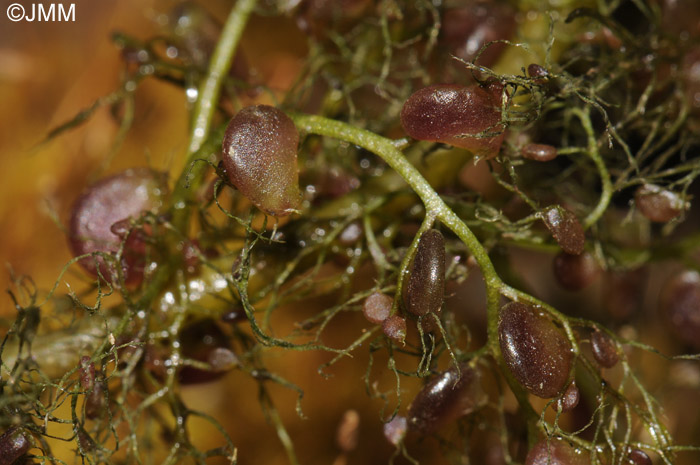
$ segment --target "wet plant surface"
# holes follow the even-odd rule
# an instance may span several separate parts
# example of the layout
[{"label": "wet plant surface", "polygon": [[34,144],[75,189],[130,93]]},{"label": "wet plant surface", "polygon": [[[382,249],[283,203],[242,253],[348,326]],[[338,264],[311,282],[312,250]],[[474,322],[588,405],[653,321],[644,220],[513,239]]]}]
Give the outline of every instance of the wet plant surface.
[{"label": "wet plant surface", "polygon": [[[700,461],[700,366],[697,354],[700,329],[700,227],[697,204],[700,139],[700,52],[700,12],[693,1],[505,1],[239,0],[232,5],[184,3],[157,6],[152,35],[116,31],[110,36],[121,63],[115,90],[33,140],[39,153],[104,114],[116,130],[94,167],[80,173],[82,196],[62,199],[67,211],[50,211],[72,257],[50,282],[11,270],[7,299],[13,310],[0,329],[0,463],[279,463],[690,464]],[[153,164],[146,154],[132,166],[122,166],[117,155],[149,111],[142,94],[150,86],[164,86],[187,112],[185,146],[170,146],[183,160]],[[266,47],[277,52],[275,63],[264,59]]]}]

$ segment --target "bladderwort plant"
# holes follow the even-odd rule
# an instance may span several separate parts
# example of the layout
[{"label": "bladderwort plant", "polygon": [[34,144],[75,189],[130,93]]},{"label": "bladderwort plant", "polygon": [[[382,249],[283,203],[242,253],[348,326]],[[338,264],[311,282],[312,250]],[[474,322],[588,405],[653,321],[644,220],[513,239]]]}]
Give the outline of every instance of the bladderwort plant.
[{"label": "bladderwort plant", "polygon": [[[178,87],[193,99],[187,161],[168,186],[167,176],[144,166],[97,181],[76,202],[66,232],[74,256],[50,289],[39,289],[29,276],[16,276],[9,293],[17,312],[0,343],[0,464],[66,463],[53,452],[61,441],[74,451],[74,463],[236,463],[245,449],[211,413],[189,409],[181,394],[189,383],[213,382],[234,369],[258,384],[258,401],[292,464],[305,463],[275,404],[274,385],[295,392],[301,423],[304,390],[267,367],[269,359],[299,351],[330,356],[318,369],[319,382],[346,363],[367,363],[366,375],[356,388],[385,405],[370,422],[382,423],[392,462],[515,464],[686,464],[700,461],[700,421],[664,402],[679,396],[692,414],[699,403],[700,297],[700,233],[694,199],[699,172],[700,14],[694,1],[506,1],[303,0],[299,2],[237,0],[221,27],[196,3],[182,3],[170,12],[167,32],[151,39],[114,34],[126,62],[122,86],[46,136],[47,142],[89,119],[100,108],[124,105],[117,145],[132,126],[137,86],[153,78]],[[281,93],[252,75],[236,50],[253,14],[285,17],[309,37],[307,54],[295,82]],[[202,451],[191,438],[190,424],[204,420],[220,433],[220,447]],[[344,464],[357,446],[357,415],[344,416],[340,461]],[[671,342],[660,352],[639,336],[644,325],[663,326]],[[66,271],[82,268],[92,284],[61,296]],[[324,336],[351,317],[351,342],[341,346]],[[274,326],[281,307],[295,318],[295,329],[284,335]],[[662,389],[648,381],[647,363],[672,374]],[[602,303],[585,294],[596,280],[602,281]],[[70,434],[54,435],[53,425],[69,425]],[[650,284],[669,279],[662,292]],[[405,388],[419,377],[422,389]],[[314,306],[320,296],[333,305]]]}]

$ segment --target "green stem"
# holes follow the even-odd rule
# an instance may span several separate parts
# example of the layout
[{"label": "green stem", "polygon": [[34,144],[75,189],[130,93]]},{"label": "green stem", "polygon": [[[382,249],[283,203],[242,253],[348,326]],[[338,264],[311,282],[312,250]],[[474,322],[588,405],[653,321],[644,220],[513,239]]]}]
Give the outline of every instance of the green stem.
[{"label": "green stem", "polygon": [[594,130],[590,118],[588,107],[583,110],[577,108],[571,110],[579,119],[587,135],[588,147],[587,153],[594,163],[599,173],[602,184],[602,191],[597,205],[584,220],[583,228],[588,229],[598,221],[608,207],[612,196],[613,188],[608,170],[599,152]]},{"label": "green stem", "polygon": [[481,269],[487,289],[488,317],[488,338],[491,349],[495,356],[500,357],[497,334],[499,299],[499,293],[503,283],[497,274],[485,248],[481,244],[478,239],[466,224],[448,207],[431,186],[412,164],[408,162],[403,153],[397,149],[393,141],[366,130],[345,123],[314,115],[290,114],[296,125],[305,132],[331,137],[349,142],[364,148],[378,155],[398,173],[421,199],[425,207],[427,216],[433,216],[455,233],[465,244]]},{"label": "green stem", "polygon": [[[231,11],[222,32],[221,37],[213,53],[208,72],[200,85],[198,93],[199,97],[195,105],[192,130],[186,163],[175,186],[172,197],[173,214],[172,225],[184,235],[189,222],[190,212],[187,204],[201,181],[207,163],[194,163],[202,155],[207,146],[203,143],[208,139],[222,84],[233,60],[234,54],[245,26],[257,0],[239,0]],[[148,287],[138,303],[138,308],[147,308],[170,280],[178,254],[172,253],[171,258],[158,269]]]},{"label": "green stem", "polygon": [[377,241],[372,228],[370,214],[369,212],[365,212],[363,216],[363,227],[365,232],[365,236],[367,240],[368,248],[371,256],[374,261],[379,274],[379,281],[380,283],[384,281],[384,273],[392,268],[391,264],[387,260]]},{"label": "green stem", "polygon": [[186,202],[200,181],[206,167],[205,163],[194,163],[197,158],[198,154],[209,134],[218,103],[222,85],[233,61],[234,54],[250,15],[257,0],[238,0],[230,13],[222,31],[221,37],[213,53],[207,75],[202,81],[198,90],[199,97],[194,108],[192,129],[185,168],[177,182],[173,193],[172,202],[175,208],[173,223],[179,229],[186,227],[189,216],[189,210],[186,206]]},{"label": "green stem", "polygon": [[400,265],[396,286],[395,296],[391,311],[392,315],[398,313],[399,302],[402,298],[404,281],[409,272],[408,268],[418,247],[422,234],[432,228],[435,221],[435,215],[431,212],[426,212],[425,217],[411,244],[407,250]]},{"label": "green stem", "polygon": [[333,120],[321,116],[298,114],[289,115],[298,127],[306,132],[331,137],[350,142],[366,149],[378,155],[398,173],[421,199],[426,209],[427,215],[433,215],[455,233],[465,244],[481,268],[488,286],[498,288],[501,283],[486,251],[469,227],[449,208],[415,167],[408,162],[401,151],[395,147],[393,141],[366,130],[355,127],[346,123]]}]

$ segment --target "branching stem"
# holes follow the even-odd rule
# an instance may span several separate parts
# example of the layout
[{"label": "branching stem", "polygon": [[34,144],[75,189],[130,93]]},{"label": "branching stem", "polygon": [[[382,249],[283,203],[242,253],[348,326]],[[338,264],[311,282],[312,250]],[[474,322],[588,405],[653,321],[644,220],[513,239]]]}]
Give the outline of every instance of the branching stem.
[{"label": "branching stem", "polygon": [[476,261],[483,274],[487,290],[488,322],[488,338],[491,350],[497,358],[500,354],[497,333],[500,288],[504,285],[495,270],[486,250],[468,226],[444,202],[427,181],[396,147],[393,141],[371,132],[346,123],[329,119],[321,116],[298,114],[290,114],[296,125],[304,132],[340,139],[357,145],[378,155],[398,173],[421,199],[426,209],[426,216],[439,220],[462,240]]},{"label": "branching stem", "polygon": [[[177,182],[172,195],[173,216],[172,223],[177,230],[186,234],[190,216],[190,209],[187,203],[196,191],[208,164],[195,161],[202,156],[201,152],[210,132],[223,81],[229,70],[241,36],[257,0],[239,0],[230,12],[220,38],[213,53],[208,72],[201,83],[198,92],[199,97],[195,105],[193,116],[193,124],[186,163]],[[156,273],[138,304],[138,308],[147,308],[171,278],[172,263],[168,262],[162,265]]]},{"label": "branching stem", "polygon": [[173,195],[172,203],[176,209],[173,222],[175,226],[181,229],[186,226],[189,215],[186,201],[199,183],[206,168],[206,163],[194,163],[198,153],[209,135],[223,83],[233,61],[234,55],[250,15],[257,0],[238,0],[229,15],[212,56],[208,73],[199,86],[198,93],[199,97],[196,102],[194,109],[188,153],[185,168],[177,182]]},{"label": "branching stem", "polygon": [[598,149],[598,143],[595,137],[595,133],[591,121],[588,106],[585,109],[575,108],[571,110],[579,119],[586,133],[588,146],[587,154],[595,164],[601,179],[602,191],[597,205],[584,220],[583,228],[587,229],[594,225],[601,217],[606,210],[612,197],[613,187],[611,182],[610,175]]}]

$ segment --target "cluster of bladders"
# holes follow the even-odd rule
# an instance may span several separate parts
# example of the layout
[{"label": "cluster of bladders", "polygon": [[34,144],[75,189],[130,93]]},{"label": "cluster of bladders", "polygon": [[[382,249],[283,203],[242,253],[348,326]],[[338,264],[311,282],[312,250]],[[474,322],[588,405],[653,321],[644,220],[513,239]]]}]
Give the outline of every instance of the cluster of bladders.
[{"label": "cluster of bladders", "polygon": [[[73,205],[68,234],[70,248],[86,272],[115,286],[138,287],[144,280],[150,262],[159,259],[151,241],[169,194],[166,175],[149,169],[135,168],[104,179],[87,189]],[[280,217],[298,212],[302,198],[297,161],[299,134],[293,122],[279,109],[264,105],[245,107],[231,121],[225,133],[222,155],[224,179],[265,214]],[[497,157],[506,132],[500,109],[506,93],[500,82],[494,81],[466,86],[452,84],[434,85],[417,91],[406,102],[400,116],[405,133],[413,139],[443,143],[468,150],[485,160]],[[505,364],[516,381],[531,394],[544,398],[559,398],[558,407],[564,412],[575,408],[579,398],[578,388],[569,379],[574,361],[571,343],[564,331],[547,312],[524,303],[510,302],[500,309],[498,331],[499,343]],[[364,301],[363,312],[369,322],[382,326],[383,333],[396,344],[404,343],[408,320],[418,320],[424,332],[435,332],[444,300],[445,272],[445,240],[439,231],[431,228],[421,234],[407,272],[399,305],[394,305],[394,298],[376,291]],[[397,416],[384,427],[388,440],[398,445],[408,430],[427,435],[481,407],[486,402],[477,365],[464,362],[430,378],[411,403],[407,416]],[[584,248],[585,232],[575,214],[556,204],[537,213],[561,249],[553,261],[554,274],[561,287],[574,291],[587,287],[601,271],[594,257]],[[445,15],[441,39],[451,46],[453,55],[469,62],[481,48],[472,46],[475,40],[463,40],[464,21],[475,23],[468,29],[483,42],[508,38],[514,16],[508,5],[477,2],[467,7],[454,9]],[[696,314],[700,304],[700,273],[686,270],[670,279],[661,299],[673,329],[687,345],[700,350],[700,320]],[[647,182],[637,188],[634,199],[637,210],[652,222],[666,223],[680,216],[689,206],[675,191]],[[562,439],[548,439],[537,443],[528,453],[526,465],[576,465],[589,463],[588,456]],[[99,416],[104,385],[92,362],[81,359],[80,382],[85,391],[91,393],[86,400],[86,417]],[[19,427],[11,427],[0,438],[0,465],[12,464],[30,449],[30,441]],[[603,331],[595,329],[589,336],[594,361],[602,368],[613,368],[618,362],[618,345]],[[329,1],[303,1],[298,23],[315,35],[331,19]],[[520,148],[522,158],[536,162],[549,162],[557,157],[557,148],[547,144],[529,143]],[[689,51],[683,64],[687,71],[689,97],[698,95],[697,50]],[[198,257],[205,254],[193,239],[183,246],[184,262],[191,273],[196,273]],[[344,18],[358,17],[367,9],[369,1],[343,1]],[[501,43],[481,51],[480,64],[488,67],[494,61]],[[648,465],[652,462],[642,450],[629,450],[628,459],[636,465]],[[548,73],[541,65],[529,65],[528,76],[546,81]],[[692,111],[697,113],[699,99],[695,98]]]},{"label": "cluster of bladders", "polygon": [[[69,227],[69,245],[86,271],[115,285],[138,286],[142,281],[149,251],[149,218],[157,218],[169,194],[164,174],[145,169],[132,169],[102,180],[88,189],[75,203]],[[265,214],[280,217],[298,212],[302,197],[297,162],[299,133],[292,120],[282,111],[270,106],[259,105],[243,108],[228,124],[223,143],[222,160],[224,179]],[[465,148],[484,158],[492,158],[498,154],[504,136],[500,114],[501,84],[491,83],[466,87],[451,85],[431,86],[418,91],[408,99],[401,113],[401,120],[406,133],[414,139],[439,142]],[[521,302],[510,302],[501,308],[498,327],[499,342],[505,364],[519,384],[533,395],[544,398],[560,397],[558,404],[563,412],[574,409],[580,394],[570,378],[573,360],[571,343],[561,327],[544,311]],[[404,344],[408,319],[418,320],[424,332],[434,332],[440,317],[445,290],[445,241],[438,229],[429,229],[421,234],[405,276],[400,305],[395,306],[392,297],[376,291],[364,300],[363,313],[369,322],[381,325],[385,335],[397,344]],[[407,417],[397,416],[384,426],[387,438],[396,445],[411,431],[428,434],[484,405],[487,398],[481,387],[479,367],[464,362],[430,378],[409,406]],[[585,233],[576,215],[556,204],[542,210],[538,215],[562,250],[554,260],[555,274],[563,287],[572,290],[584,288],[597,275],[598,267],[594,258],[584,249]],[[670,221],[686,207],[673,193],[652,184],[639,187],[636,198],[639,210],[653,221]],[[589,463],[586,455],[563,440],[546,439],[536,444],[527,456],[526,465],[547,463],[566,465]],[[591,335],[592,354],[600,367],[611,368],[618,362],[617,346],[606,333],[596,330]],[[557,156],[555,147],[541,144],[528,144],[521,150],[524,158],[540,162],[548,161]],[[24,447],[14,430],[8,430],[0,441],[0,447],[20,451]],[[640,464],[650,463],[643,451],[632,450],[629,457]],[[694,289],[697,298],[700,280],[684,279],[680,285]],[[530,72],[536,75],[540,67],[531,67]],[[118,264],[113,258],[119,252],[121,259]]]}]

